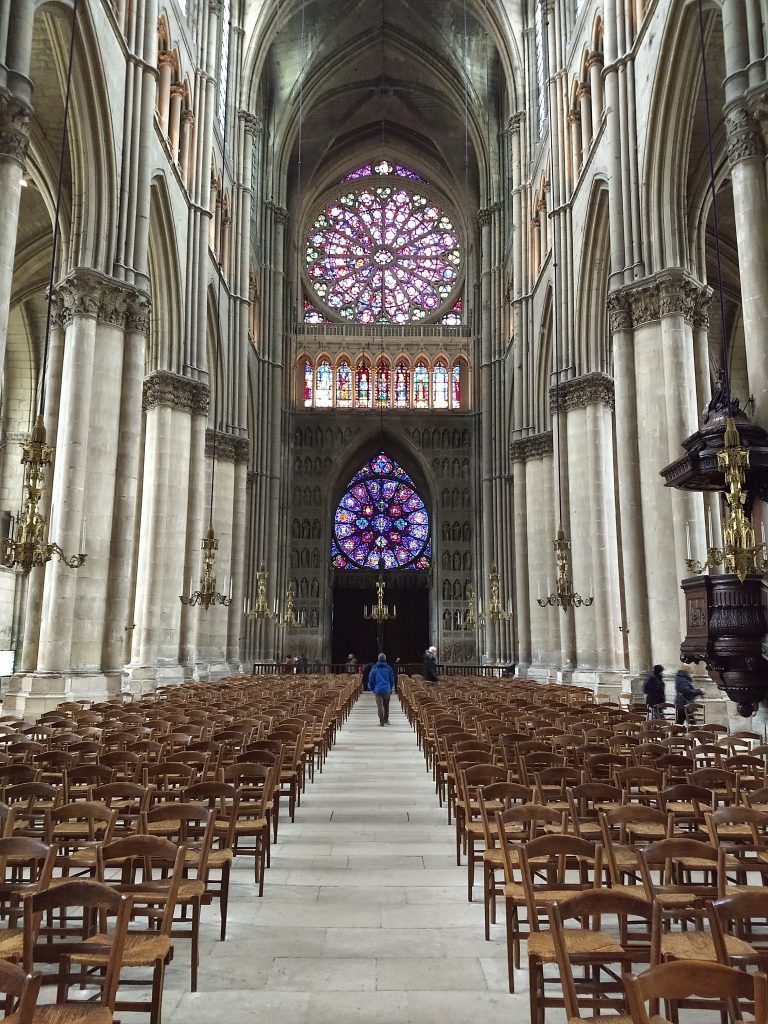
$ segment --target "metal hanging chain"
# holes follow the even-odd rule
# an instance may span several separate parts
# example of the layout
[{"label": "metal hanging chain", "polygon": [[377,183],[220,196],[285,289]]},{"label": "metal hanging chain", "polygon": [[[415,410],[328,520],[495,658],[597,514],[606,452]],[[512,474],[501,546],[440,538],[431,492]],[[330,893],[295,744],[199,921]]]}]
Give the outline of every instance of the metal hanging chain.
[{"label": "metal hanging chain", "polygon": [[46,385],[46,375],[49,350],[57,246],[60,234],[60,214],[62,187],[67,141],[75,42],[77,31],[78,0],[73,0],[72,9],[72,25],[70,39],[65,90],[62,136],[59,158],[59,166],[57,184],[48,289],[43,358],[41,369],[41,382],[38,401],[38,415],[43,416]]},{"label": "metal hanging chain", "polygon": [[730,359],[725,328],[725,318],[718,211],[718,207],[715,178],[713,142],[706,56],[706,44],[703,5],[702,0],[698,0],[698,12],[700,47],[707,133],[707,140],[715,242],[721,329],[723,370],[726,390],[727,408],[730,411],[731,397]]},{"label": "metal hanging chain", "polygon": [[[217,322],[218,330],[215,337],[214,378],[211,383],[214,398],[211,487],[209,510],[209,527],[212,528],[213,520],[217,445],[219,368],[221,341],[221,301],[224,265],[224,220],[222,203],[222,214],[219,227],[219,246],[217,300]],[[222,18],[222,32],[227,31],[227,78],[225,88],[222,151],[222,190],[225,182],[229,118],[229,103],[232,74],[231,62],[232,24],[232,8],[230,4],[228,23],[225,25]],[[229,323],[230,311],[228,307],[227,318]]]},{"label": "metal hanging chain", "polygon": [[[557,226],[552,216],[551,223],[552,279],[552,326],[555,368],[555,410],[553,419],[557,417],[556,449],[559,524],[562,528],[563,516],[563,496],[561,456],[560,385],[561,363],[558,306],[559,302],[558,289],[559,278],[558,272]],[[545,31],[544,35],[542,61],[546,61],[546,73],[545,77],[547,94],[547,113],[549,140],[548,146],[550,162],[550,189],[554,201],[555,185],[554,137],[552,115],[552,89],[550,85],[552,70],[549,66],[549,44],[550,22],[547,5],[542,4]],[[550,219],[550,210],[546,216]]]}]

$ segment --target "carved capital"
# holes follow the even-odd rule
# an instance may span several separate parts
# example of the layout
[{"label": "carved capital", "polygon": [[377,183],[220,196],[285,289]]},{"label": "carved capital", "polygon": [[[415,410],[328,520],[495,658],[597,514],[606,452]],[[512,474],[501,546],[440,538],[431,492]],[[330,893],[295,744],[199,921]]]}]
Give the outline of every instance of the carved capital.
[{"label": "carved capital", "polygon": [[614,293],[608,296],[607,303],[610,333],[612,334],[622,331],[632,331],[632,318],[631,311],[627,297],[621,293]]},{"label": "carved capital", "polygon": [[126,330],[132,333],[138,333],[148,337],[151,321],[151,301],[148,295],[142,294],[137,294],[128,301],[126,309],[125,324]]},{"label": "carved capital", "polygon": [[179,99],[183,99],[186,91],[185,85],[181,83],[172,83],[170,89],[170,93],[171,97],[176,97]]},{"label": "carved capital", "polygon": [[478,210],[478,223],[481,229],[490,225],[496,208],[495,206],[489,206]]},{"label": "carved capital", "polygon": [[158,58],[158,67],[162,69],[167,67],[171,70],[175,70],[178,65],[176,54],[172,51],[169,50],[159,53]]},{"label": "carved capital", "polygon": [[263,130],[263,123],[259,117],[245,110],[240,110],[238,116],[243,124],[245,131],[250,133],[256,137],[262,134]]},{"label": "carved capital", "polygon": [[544,457],[553,453],[553,433],[549,431],[516,440],[510,443],[510,456],[513,461],[521,461],[525,462],[534,459]]},{"label": "carved capital", "polygon": [[289,213],[286,208],[275,205],[273,208],[273,213],[274,219],[277,224],[286,225],[289,221]]},{"label": "carved capital", "polygon": [[195,414],[207,415],[209,403],[209,388],[206,384],[163,370],[157,370],[144,379],[143,386],[142,407],[145,412],[161,405],[168,406]]},{"label": "carved capital", "polygon": [[711,289],[697,281],[686,272],[679,269],[672,269],[635,284],[630,285],[613,294],[608,303],[609,312],[614,314],[611,319],[611,330],[627,329],[626,325],[614,327],[614,322],[622,309],[628,310],[632,329],[660,320],[663,316],[682,315],[689,323],[700,326],[706,316],[712,293]]},{"label": "carved capital", "polygon": [[223,0],[209,0],[208,4],[210,13],[216,16],[220,16],[223,11]]},{"label": "carved capital", "polygon": [[591,95],[591,89],[589,84],[587,81],[583,81],[578,84],[577,93],[577,97],[580,102],[583,99],[588,99]]},{"label": "carved capital", "polygon": [[604,66],[604,55],[599,51],[590,51],[587,56],[586,61],[586,66],[589,70],[593,65]]},{"label": "carved capital", "polygon": [[574,125],[580,123],[580,111],[575,108],[569,111],[567,117],[567,121],[569,125]]},{"label": "carved capital", "polygon": [[28,111],[12,101],[4,100],[0,108],[0,157],[10,158],[24,167],[29,141],[28,137],[30,116]]},{"label": "carved capital", "polygon": [[728,159],[731,166],[751,157],[762,157],[764,153],[764,147],[759,127],[752,113],[744,108],[737,108],[727,114],[725,120]]},{"label": "carved capital", "polygon": [[258,474],[253,471],[249,471],[246,476],[246,486],[251,488],[255,486],[258,478]]},{"label": "carved capital", "polygon": [[525,119],[525,115],[524,111],[520,111],[508,117],[505,129],[507,133],[512,134],[521,131]]},{"label": "carved capital", "polygon": [[193,110],[184,110],[181,114],[181,120],[182,124],[192,126],[195,122],[195,116]]},{"label": "carved capital", "polygon": [[598,372],[593,372],[561,383],[559,388],[550,387],[550,408],[553,413],[557,410],[559,396],[559,408],[564,411],[568,411],[585,408],[590,405],[601,404],[614,409],[614,384],[613,379],[606,375]]},{"label": "carved capital", "polygon": [[215,441],[215,456],[217,461],[227,461],[237,463],[243,463],[248,461],[249,449],[249,439],[238,435],[216,431],[214,435],[213,429],[208,429],[206,433],[205,454],[207,458],[214,458],[214,439]]},{"label": "carved capital", "polygon": [[53,303],[53,325],[59,327],[66,327],[77,317],[92,317],[100,322],[111,326],[148,334],[151,307],[149,297],[136,289],[92,270],[81,268],[69,274],[54,290]]}]

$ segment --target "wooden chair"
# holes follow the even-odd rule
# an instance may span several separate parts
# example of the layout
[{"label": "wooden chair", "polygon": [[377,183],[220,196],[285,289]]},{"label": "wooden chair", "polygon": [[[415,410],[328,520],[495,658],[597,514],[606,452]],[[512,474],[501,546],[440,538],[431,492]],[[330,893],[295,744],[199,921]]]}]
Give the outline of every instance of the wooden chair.
[{"label": "wooden chair", "polygon": [[[31,894],[24,900],[24,926],[23,959],[24,968],[29,974],[39,965],[56,965],[56,973],[42,973],[42,982],[57,984],[57,1003],[39,1008],[34,1018],[40,1024],[112,1024],[120,972],[131,909],[130,900],[104,883],[90,880],[69,880],[52,888]],[[38,940],[42,915],[54,920],[57,912],[61,920],[69,922],[76,918],[79,922],[78,934],[52,943],[50,933],[43,942]],[[103,973],[93,978],[79,970],[74,971],[72,958],[87,950],[100,952],[105,956]],[[99,985],[98,1002],[82,1002],[82,990],[88,980],[95,980]],[[67,999],[69,989],[76,984],[81,999],[73,1003]],[[106,928],[109,917],[116,921],[111,932]],[[65,936],[73,935],[70,927],[63,930]]]},{"label": "wooden chair", "polygon": [[[745,1000],[756,1022],[765,1021],[768,1010],[768,977],[762,973],[748,975],[738,969],[715,963],[686,961],[658,964],[639,976],[627,975],[623,977],[632,1024],[666,1024],[665,1019],[657,1016],[658,1003],[662,999],[672,1004],[671,1018],[677,1021],[677,1005],[682,1001],[689,1001],[693,996],[706,999],[710,1006],[723,1012],[729,1012],[732,1006],[728,1000]],[[646,1003],[650,1003],[650,1009],[646,1010]],[[697,1009],[702,1006],[697,1000]]]},{"label": "wooden chair", "polygon": [[[252,856],[254,860],[254,881],[259,887],[259,896],[263,895],[265,869],[269,863],[270,839],[270,815],[274,813],[272,796],[277,777],[274,769],[261,765],[243,763],[230,766],[224,769],[224,781],[237,789],[239,796],[234,831],[234,855]],[[249,838],[253,842],[247,845]]]},{"label": "wooden chair", "polygon": [[623,797],[621,789],[616,786],[599,783],[585,783],[573,787],[568,790],[569,819],[575,835],[593,842],[602,841],[602,831],[599,818],[600,813],[616,809],[622,805]]},{"label": "wooden chair", "polygon": [[[235,831],[239,813],[240,793],[235,787],[222,782],[209,781],[196,784],[184,793],[184,800],[202,803],[214,814],[214,829],[211,849],[208,856],[205,879],[206,888],[212,899],[218,899],[220,914],[220,939],[225,942],[226,936],[230,876],[234,853]],[[219,872],[218,878],[212,878],[211,871]]]},{"label": "wooden chair", "polygon": [[0,958],[0,994],[4,996],[5,1010],[3,1019],[9,1021],[13,1024],[32,1024],[37,1003],[42,977],[38,972],[27,973],[24,969],[15,964]]},{"label": "wooden chair", "polygon": [[[542,836],[522,845],[519,850],[520,869],[530,931],[527,942],[529,973],[531,1024],[544,1024],[547,1007],[563,1007],[562,998],[547,995],[543,966],[556,962],[555,951],[551,933],[540,930],[541,919],[548,921],[548,908],[555,902],[567,901],[573,894],[599,888],[602,876],[602,847],[572,835],[549,835]],[[602,933],[582,932],[582,951],[594,953],[601,951],[608,957],[617,951],[621,952],[621,945],[615,941],[609,945]]]},{"label": "wooden chair", "polygon": [[77,801],[62,805],[47,812],[45,840],[48,844],[57,846],[56,864],[65,878],[72,872],[79,874],[95,874],[96,862],[96,849],[99,843],[111,841],[117,815],[115,811],[96,801]]},{"label": "wooden chair", "polygon": [[[567,901],[552,904],[548,909],[550,929],[568,1023],[584,1020],[596,1021],[595,1011],[612,1009],[623,1016],[605,1018],[614,1024],[618,1021],[629,1023],[623,986],[620,979],[633,965],[650,962],[650,945],[646,942],[632,942],[633,926],[638,922],[643,922],[645,934],[650,934],[652,907],[642,896],[606,889],[573,894]],[[608,932],[604,931],[606,919],[617,922]],[[565,921],[579,921],[579,927],[565,928]],[[583,969],[583,976],[576,980],[573,967]],[[582,1018],[582,1010],[586,1010],[586,1017]]]},{"label": "wooden chair", "polygon": [[[150,1012],[150,1024],[160,1024],[165,968],[172,958],[171,930],[187,851],[162,838],[141,835],[124,838],[103,845],[98,852],[98,879],[107,882],[117,892],[131,899],[131,921],[147,919],[146,928],[129,927],[120,964],[122,970],[152,968],[151,1000],[118,1000],[115,1009],[131,1012]],[[87,939],[82,950],[72,955],[72,961],[84,968],[92,970],[104,969],[111,952],[109,936],[98,935]],[[143,978],[122,978],[122,984],[146,986]],[[119,870],[119,880],[107,880],[114,870]]]},{"label": "wooden chair", "polygon": [[[759,891],[739,892],[707,903],[707,913],[716,956],[718,962],[741,968],[755,967],[764,972],[768,966],[768,891],[764,888]],[[747,944],[749,949],[735,947],[729,939],[737,938],[740,943]]]},{"label": "wooden chair", "polygon": [[19,927],[23,897],[31,893],[43,891],[50,886],[56,855],[56,849],[35,839],[21,836],[0,839],[0,916],[6,924],[0,932],[0,959],[19,959],[23,951],[23,929]]}]

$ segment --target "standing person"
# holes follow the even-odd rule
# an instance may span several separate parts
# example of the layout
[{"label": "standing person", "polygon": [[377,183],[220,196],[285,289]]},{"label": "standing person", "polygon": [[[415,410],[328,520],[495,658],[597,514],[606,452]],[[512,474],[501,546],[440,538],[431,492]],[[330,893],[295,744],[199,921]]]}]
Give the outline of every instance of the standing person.
[{"label": "standing person", "polygon": [[436,660],[437,651],[436,647],[430,646],[425,653],[423,669],[423,677],[426,683],[434,684],[438,682],[437,665],[437,658]]},{"label": "standing person", "polygon": [[694,687],[691,681],[692,670],[690,666],[684,665],[677,671],[675,678],[675,694],[676,718],[677,724],[687,724],[687,706],[698,697],[703,696],[703,690]]},{"label": "standing person", "polygon": [[387,663],[385,654],[380,652],[376,663],[372,666],[368,678],[368,687],[375,695],[380,724],[381,727],[389,724],[389,713],[390,697],[395,684],[395,678],[393,668]]},{"label": "standing person", "polygon": [[345,672],[349,674],[355,673],[357,669],[357,661],[355,656],[352,652],[348,656],[345,666]]},{"label": "standing person", "polygon": [[662,717],[662,711],[661,706],[665,701],[665,686],[663,678],[664,667],[658,664],[653,666],[652,672],[647,677],[643,685],[643,691],[645,695],[650,718],[655,719]]}]

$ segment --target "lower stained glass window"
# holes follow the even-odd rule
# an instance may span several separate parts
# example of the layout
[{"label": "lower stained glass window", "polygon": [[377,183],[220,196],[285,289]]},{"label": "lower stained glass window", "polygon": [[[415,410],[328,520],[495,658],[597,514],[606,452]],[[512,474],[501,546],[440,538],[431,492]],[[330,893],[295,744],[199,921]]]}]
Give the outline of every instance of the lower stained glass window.
[{"label": "lower stained glass window", "polygon": [[413,372],[414,386],[414,407],[420,409],[425,409],[429,407],[429,372],[426,365],[423,361],[419,361],[416,365]]},{"label": "lower stained glass window", "polygon": [[403,362],[397,364],[395,372],[395,393],[394,404],[396,408],[409,408],[410,374],[408,368]]},{"label": "lower stained glass window", "polygon": [[346,361],[342,361],[339,365],[337,371],[336,405],[339,407],[348,407],[352,405],[352,377],[350,365]]},{"label": "lower stained glass window", "polygon": [[400,466],[384,452],[380,452],[353,476],[335,512],[332,561],[336,569],[376,569],[381,562],[384,569],[426,570],[430,567],[431,549],[428,513],[410,478]]},{"label": "lower stained glass window", "polygon": [[316,375],[316,390],[315,403],[317,407],[331,407],[333,403],[333,380],[330,362],[326,360],[322,360],[317,366]]},{"label": "lower stained glass window", "polygon": [[313,395],[314,371],[311,363],[307,360],[304,365],[304,406],[311,407],[313,403]]},{"label": "lower stained glass window", "polygon": [[442,363],[437,363],[434,368],[433,373],[433,408],[448,408],[449,403],[448,380],[448,371],[446,365]]},{"label": "lower stained glass window", "polygon": [[356,407],[367,408],[371,407],[371,370],[367,363],[363,362],[358,365],[356,373]]},{"label": "lower stained glass window", "polygon": [[461,405],[461,368],[460,363],[456,363],[452,368],[452,373],[451,377],[452,381],[452,403],[454,408],[459,408]]},{"label": "lower stained glass window", "polygon": [[383,360],[377,364],[376,371],[376,402],[378,407],[390,408],[390,369],[389,364]]}]

